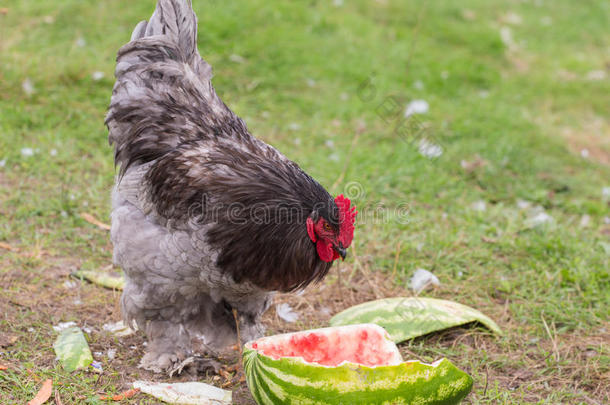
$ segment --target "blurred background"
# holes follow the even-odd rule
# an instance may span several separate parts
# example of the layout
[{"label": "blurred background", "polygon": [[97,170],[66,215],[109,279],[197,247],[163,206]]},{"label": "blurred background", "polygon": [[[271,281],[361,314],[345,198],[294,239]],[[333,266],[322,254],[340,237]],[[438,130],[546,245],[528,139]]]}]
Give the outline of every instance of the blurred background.
[{"label": "blurred background", "polygon": [[[346,193],[361,211],[352,256],[336,272],[364,271],[408,294],[408,280],[416,268],[428,269],[440,279],[441,286],[421,294],[456,300],[492,315],[508,333],[498,340],[480,334],[457,340],[451,334],[408,343],[408,350],[430,359],[445,355],[475,376],[472,403],[607,403],[609,374],[610,230],[610,2],[603,0],[408,1],[388,0],[267,1],[257,0],[192,0],[199,19],[199,50],[215,71],[214,85],[221,99],[246,121],[251,132],[293,159],[334,194]],[[91,388],[97,376],[62,374],[53,361],[51,324],[69,319],[95,326],[119,318],[118,294],[69,280],[73,269],[100,269],[112,263],[108,232],[83,219],[83,213],[108,224],[115,167],[103,120],[112,90],[116,51],[127,42],[136,23],[151,16],[154,0],[64,0],[58,1],[4,0],[0,2],[0,283],[0,361],[15,366],[0,375],[0,403],[22,402],[37,390],[34,376],[57,375],[67,381],[62,395],[78,403],[98,391],[122,390],[136,372],[128,346],[142,344],[142,339],[119,344],[120,355],[100,385]],[[92,346],[104,350],[113,340],[92,334]],[[2,334],[15,337],[10,346],[2,346]]]}]

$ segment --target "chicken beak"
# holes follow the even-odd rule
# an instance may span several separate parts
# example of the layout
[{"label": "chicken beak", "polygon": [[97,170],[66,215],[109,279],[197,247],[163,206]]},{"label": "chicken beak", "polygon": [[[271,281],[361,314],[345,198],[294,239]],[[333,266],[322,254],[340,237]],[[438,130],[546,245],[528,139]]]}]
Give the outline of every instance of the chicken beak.
[{"label": "chicken beak", "polygon": [[339,254],[342,259],[342,260],[346,260],[345,259],[347,253],[345,248],[340,244],[339,246],[334,246],[335,251]]}]

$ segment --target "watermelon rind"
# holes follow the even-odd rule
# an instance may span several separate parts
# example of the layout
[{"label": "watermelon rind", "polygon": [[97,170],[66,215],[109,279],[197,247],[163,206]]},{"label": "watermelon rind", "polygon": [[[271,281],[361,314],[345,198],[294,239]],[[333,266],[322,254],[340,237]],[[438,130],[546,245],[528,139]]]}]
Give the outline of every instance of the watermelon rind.
[{"label": "watermelon rind", "polygon": [[501,335],[502,331],[494,321],[476,309],[451,301],[439,299],[422,297],[395,297],[366,302],[349,308],[333,316],[330,321],[330,326],[338,326],[354,324],[369,323],[377,324],[387,330],[392,340],[397,343],[434,332],[475,322],[479,322],[495,333]]},{"label": "watermelon rind", "polygon": [[[302,357],[286,357],[274,359],[261,353],[252,347],[252,341],[245,345],[243,356],[245,373],[248,386],[254,398],[259,405],[298,404],[414,404],[444,405],[457,404],[471,391],[473,379],[445,358],[429,365],[415,360],[392,365],[383,365],[369,367],[345,361],[337,366],[327,366],[306,362]],[[330,328],[307,331],[316,332]],[[369,327],[375,325],[359,325]]]},{"label": "watermelon rind", "polygon": [[89,347],[85,337],[82,331],[79,327],[74,326],[61,331],[54,344],[54,350],[58,359],[66,371],[71,372],[78,369],[83,369],[88,367],[93,362],[93,358]]}]

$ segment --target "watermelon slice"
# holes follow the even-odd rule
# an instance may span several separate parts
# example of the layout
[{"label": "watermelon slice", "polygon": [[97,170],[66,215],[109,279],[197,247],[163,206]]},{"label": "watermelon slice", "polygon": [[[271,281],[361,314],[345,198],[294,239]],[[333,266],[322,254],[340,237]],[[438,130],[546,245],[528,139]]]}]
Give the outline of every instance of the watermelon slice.
[{"label": "watermelon slice", "polygon": [[397,347],[383,328],[373,324],[361,324],[318,329],[266,337],[246,343],[244,351],[244,368],[249,388],[258,404],[436,404],[457,404],[471,391],[473,381],[470,376],[456,367],[445,358],[430,365],[416,361],[403,361]]}]

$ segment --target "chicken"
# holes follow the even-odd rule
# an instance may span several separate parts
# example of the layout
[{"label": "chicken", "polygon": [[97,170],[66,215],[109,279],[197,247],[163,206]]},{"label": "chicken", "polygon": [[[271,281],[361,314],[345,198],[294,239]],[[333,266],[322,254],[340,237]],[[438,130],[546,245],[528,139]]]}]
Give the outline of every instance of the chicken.
[{"label": "chicken", "polygon": [[149,343],[140,367],[158,372],[170,372],[192,356],[216,353],[235,342],[237,322],[243,342],[258,337],[265,331],[259,319],[269,306],[274,292],[299,290],[325,277],[335,259],[344,258],[353,238],[356,210],[342,194],[334,199],[322,186],[274,148],[251,135],[246,126],[218,97],[211,83],[211,68],[200,56],[197,49],[197,22],[190,0],[159,0],[152,17],[136,25],[130,41],[118,51],[116,80],[106,121],[110,144],[114,145],[115,163],[120,167],[112,194],[111,235],[114,262],[124,270],[126,282],[121,298],[121,310],[126,323],[146,333]]}]

